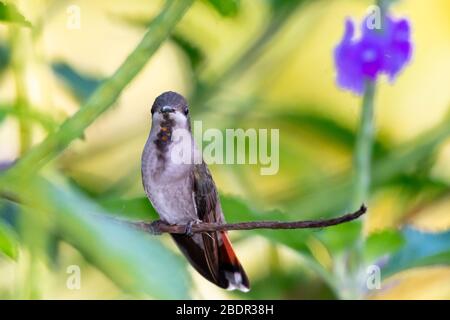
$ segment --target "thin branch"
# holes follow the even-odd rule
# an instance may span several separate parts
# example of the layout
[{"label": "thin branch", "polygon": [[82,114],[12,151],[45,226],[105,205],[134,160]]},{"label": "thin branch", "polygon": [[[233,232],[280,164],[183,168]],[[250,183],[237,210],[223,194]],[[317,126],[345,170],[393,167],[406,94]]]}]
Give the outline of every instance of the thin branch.
[{"label": "thin branch", "polygon": [[[222,224],[214,223],[197,223],[192,225],[191,228],[192,233],[199,233],[229,230],[243,230],[266,229],[295,229],[316,228],[320,228],[332,226],[355,220],[367,212],[367,207],[363,204],[357,211],[334,218],[321,220],[299,221],[284,222],[282,221],[258,221],[235,223]],[[185,234],[188,227],[187,225],[171,225],[159,220],[152,222],[145,222],[141,221],[137,222],[133,222],[127,221],[126,223],[138,229],[154,235],[159,235],[163,233],[180,234]]]},{"label": "thin branch", "polygon": [[[154,235],[161,235],[162,233],[179,234],[186,234],[189,228],[189,233],[199,233],[220,231],[241,230],[268,229],[301,229],[322,228],[337,225],[355,220],[367,212],[367,207],[363,204],[357,211],[333,218],[318,220],[294,221],[256,221],[224,224],[216,223],[206,223],[202,222],[189,225],[171,225],[161,220],[157,220],[152,222],[138,221],[129,221],[121,219],[114,219],[117,221]],[[0,189],[0,198],[18,203],[21,202],[13,195]]]},{"label": "thin branch", "polygon": [[[363,204],[357,211],[333,218],[318,220],[294,221],[284,222],[286,221],[255,221],[247,222],[222,224],[218,223],[197,223],[190,225],[171,225],[161,220],[157,220],[152,222],[138,221],[128,221],[121,219],[116,219],[119,223],[124,223],[137,229],[144,231],[153,235],[160,235],[164,233],[177,234],[186,234],[190,227],[189,233],[199,233],[220,231],[241,230],[268,229],[302,229],[321,228],[333,226],[352,221],[357,219],[367,212],[367,207]],[[18,203],[21,203],[14,195],[4,192],[0,189],[0,198]]]}]

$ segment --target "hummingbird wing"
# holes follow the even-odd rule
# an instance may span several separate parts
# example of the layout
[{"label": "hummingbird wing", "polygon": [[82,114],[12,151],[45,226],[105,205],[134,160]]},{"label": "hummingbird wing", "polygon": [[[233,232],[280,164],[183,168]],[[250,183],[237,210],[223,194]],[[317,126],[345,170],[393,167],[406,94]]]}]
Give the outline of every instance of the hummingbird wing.
[{"label": "hummingbird wing", "polygon": [[[223,288],[228,288],[228,282],[224,278],[220,276],[219,267],[219,250],[218,245],[219,241],[217,231],[210,233],[195,234],[191,236],[176,234],[171,235],[180,249],[195,269],[208,280]],[[212,222],[223,221],[222,217],[215,214],[218,201],[216,188],[208,169],[205,164],[194,166],[191,175],[193,193],[192,198],[198,219],[205,222]]]},{"label": "hummingbird wing", "polygon": [[[228,282],[224,278],[220,276],[219,267],[219,249],[218,247],[219,241],[217,232],[196,234],[191,237],[186,235],[172,234],[172,236],[193,267],[208,280],[223,288],[228,288]],[[216,215],[216,207],[218,203],[217,192],[213,181],[206,164],[202,163],[201,165],[194,165],[191,176],[193,193],[192,196],[198,219],[205,222],[214,222],[223,221],[222,215]]]},{"label": "hummingbird wing", "polygon": [[[238,289],[244,291],[249,291],[249,283],[248,278],[234,252],[226,232],[216,232],[202,233],[200,238],[195,238],[198,234],[191,238],[183,235],[174,235],[175,240],[184,242],[183,252],[187,255],[193,266],[206,278],[220,287],[228,289]],[[224,219],[219,200],[218,194],[213,180],[208,168],[204,162],[194,166],[192,173],[193,195],[198,218],[202,221],[212,223],[218,222],[224,224]],[[201,240],[200,246],[194,246],[192,243],[186,247],[186,242],[197,242]],[[197,250],[202,247],[202,251]]]},{"label": "hummingbird wing", "polygon": [[[221,212],[217,215],[218,196],[214,182],[206,164],[202,163],[202,164],[194,166],[193,173],[193,181],[194,199],[198,217],[201,221],[211,223],[223,221],[223,216]],[[219,241],[217,232],[209,232],[207,233],[202,233],[205,256],[208,266],[215,279],[221,282],[219,270]]]},{"label": "hummingbird wing", "polygon": [[[238,289],[242,291],[249,291],[249,281],[247,276],[234,252],[230,241],[225,231],[214,232],[195,234],[191,237],[186,235],[176,234],[171,234],[180,249],[195,269],[208,280],[225,289]],[[224,223],[224,219],[217,191],[211,175],[205,163],[194,165],[191,176],[193,195],[193,199],[195,206],[198,219],[205,222],[215,223],[214,222]]]}]

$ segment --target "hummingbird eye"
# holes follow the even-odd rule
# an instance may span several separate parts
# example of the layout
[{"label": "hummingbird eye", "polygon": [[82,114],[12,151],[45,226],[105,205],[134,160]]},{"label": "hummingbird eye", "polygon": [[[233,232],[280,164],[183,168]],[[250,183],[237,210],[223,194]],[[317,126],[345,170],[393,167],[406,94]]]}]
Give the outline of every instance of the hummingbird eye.
[{"label": "hummingbird eye", "polygon": [[189,109],[186,107],[184,110],[184,114],[187,115],[189,114]]}]

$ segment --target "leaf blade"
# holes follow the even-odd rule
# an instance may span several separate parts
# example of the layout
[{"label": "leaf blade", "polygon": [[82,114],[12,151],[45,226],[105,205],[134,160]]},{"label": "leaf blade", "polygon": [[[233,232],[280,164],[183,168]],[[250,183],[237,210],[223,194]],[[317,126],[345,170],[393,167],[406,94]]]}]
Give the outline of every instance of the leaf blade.
[{"label": "leaf blade", "polygon": [[239,11],[240,4],[240,0],[207,0],[206,2],[212,7],[220,14],[225,17],[231,17],[236,16]]},{"label": "leaf blade", "polygon": [[0,223],[0,253],[2,253],[6,256],[14,260],[16,260],[18,256],[18,242],[17,235],[14,234],[13,230],[6,225],[1,222]]},{"label": "leaf blade", "polygon": [[387,264],[383,268],[383,276],[385,277],[406,269],[415,267],[439,264],[450,265],[450,231],[439,233],[427,233],[408,227],[402,231],[406,243],[404,247],[390,258]]},{"label": "leaf blade", "polygon": [[8,3],[6,4],[2,2],[0,2],[0,21],[7,22],[17,23],[27,27],[32,27],[32,25],[18,10],[14,4]]},{"label": "leaf blade", "polygon": [[74,189],[52,183],[41,179],[37,184],[27,183],[28,188],[22,188],[18,185],[11,186],[22,191],[22,196],[27,199],[36,210],[51,214],[52,221],[56,224],[56,228],[62,239],[75,247],[92,263],[118,285],[127,291],[138,294],[146,294],[158,299],[189,299],[190,278],[185,267],[185,262],[164,246],[160,241],[115,220],[108,218],[109,213],[94,202]]}]

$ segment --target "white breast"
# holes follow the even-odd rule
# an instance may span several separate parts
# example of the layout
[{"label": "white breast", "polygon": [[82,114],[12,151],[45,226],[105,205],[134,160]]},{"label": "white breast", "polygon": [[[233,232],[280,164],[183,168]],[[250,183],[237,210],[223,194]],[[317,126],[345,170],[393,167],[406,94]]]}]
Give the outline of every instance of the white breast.
[{"label": "white breast", "polygon": [[157,134],[151,132],[143,152],[142,161],[142,176],[145,191],[152,204],[162,220],[172,224],[185,224],[197,218],[196,208],[192,196],[192,186],[191,173],[193,164],[180,163],[176,161],[172,161],[170,154],[175,149],[178,151],[190,152],[192,144],[188,146],[186,141],[173,142],[172,141],[162,158],[154,143]]}]

